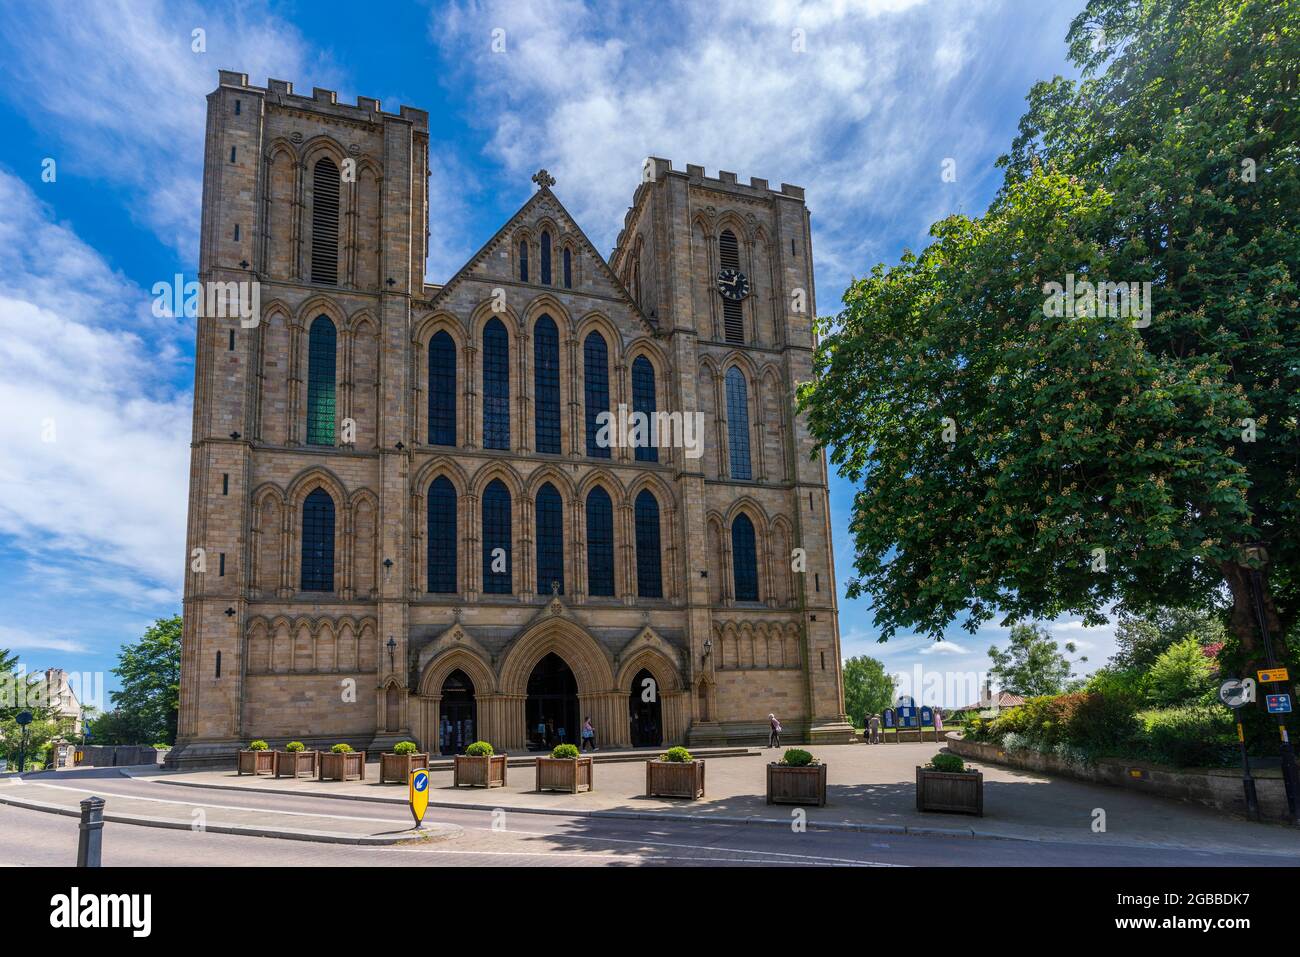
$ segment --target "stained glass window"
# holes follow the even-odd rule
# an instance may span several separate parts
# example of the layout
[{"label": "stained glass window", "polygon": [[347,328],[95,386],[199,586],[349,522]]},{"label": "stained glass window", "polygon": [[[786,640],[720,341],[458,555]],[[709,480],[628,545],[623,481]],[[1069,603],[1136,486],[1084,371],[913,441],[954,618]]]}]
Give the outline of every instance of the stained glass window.
[{"label": "stained glass window", "polygon": [[510,445],[510,382],[508,333],[501,321],[493,317],[484,325],[482,358],[483,380],[483,418],[484,448],[491,449],[508,450]]},{"label": "stained glass window", "polygon": [[738,367],[732,366],[726,373],[726,395],[728,423],[727,427],[731,479],[752,479],[750,457],[749,428],[747,393],[747,384],[744,376]]},{"label": "stained glass window", "polygon": [[615,594],[612,502],[605,489],[597,485],[588,494],[586,504],[586,525],[588,593],[595,596],[611,596]]},{"label": "stained glass window", "polygon": [[314,445],[335,445],[336,413],[336,332],[334,324],[328,317],[321,315],[312,322],[309,332],[308,394],[307,403],[307,443]]},{"label": "stained glass window", "polygon": [[559,342],[558,332],[554,321],[548,316],[542,315],[534,326],[534,403],[536,452],[557,454],[561,452]]},{"label": "stained glass window", "polygon": [[740,513],[732,523],[732,548],[735,594],[736,601],[759,601],[755,532],[752,522],[745,514]]},{"label": "stained glass window", "polygon": [[335,528],[335,506],[332,498],[324,488],[317,488],[308,495],[304,502],[302,512],[301,591],[333,592]]},{"label": "stained glass window", "polygon": [[457,494],[450,480],[445,476],[439,476],[430,485],[428,496],[427,535],[427,573],[428,591],[432,593],[457,593]]},{"label": "stained glass window", "polygon": [[446,331],[440,331],[431,338],[429,347],[428,390],[428,438],[431,445],[455,446],[456,442],[456,351],[454,341]]},{"label": "stained glass window", "polygon": [[639,597],[662,598],[662,586],[660,542],[659,508],[655,496],[648,490],[643,490],[636,498],[634,507],[638,593]]},{"label": "stained glass window", "polygon": [[635,460],[639,461],[658,462],[658,449],[650,443],[651,433],[650,427],[653,422],[656,411],[655,376],[652,365],[645,356],[640,356],[632,363],[632,387],[633,411],[643,413],[647,416],[643,435],[643,443],[635,448]]},{"label": "stained glass window", "polygon": [[483,589],[486,594],[512,594],[511,548],[512,544],[511,511],[511,499],[509,491],[500,480],[493,480],[484,491],[482,501]]},{"label": "stained glass window", "polygon": [[551,593],[552,583],[559,584],[559,593],[564,594],[564,580],[563,505],[560,495],[550,483],[546,483],[539,490],[535,499],[537,590],[543,594]]},{"label": "stained glass window", "polygon": [[609,442],[602,446],[596,442],[600,428],[598,417],[600,413],[609,411],[609,384],[607,346],[603,337],[597,332],[591,332],[586,338],[584,344],[584,360],[586,443],[587,456],[609,458],[611,454]]}]

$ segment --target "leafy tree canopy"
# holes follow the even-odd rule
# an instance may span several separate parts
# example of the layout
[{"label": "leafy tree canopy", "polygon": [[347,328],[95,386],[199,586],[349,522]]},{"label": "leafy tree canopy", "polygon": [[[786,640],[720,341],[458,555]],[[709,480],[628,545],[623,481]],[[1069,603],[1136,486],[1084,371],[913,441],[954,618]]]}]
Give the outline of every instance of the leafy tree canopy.
[{"label": "leafy tree canopy", "polygon": [[842,670],[846,712],[855,723],[863,723],[867,715],[880,713],[892,704],[895,696],[896,679],[885,671],[883,664],[878,660],[868,656],[856,656],[845,660]]},{"label": "leafy tree canopy", "polygon": [[[1061,648],[1045,629],[1033,624],[1018,624],[1012,627],[1006,650],[991,646],[988,653],[992,664],[988,673],[1001,684],[1002,689],[1026,697],[1058,694],[1064,690],[1069,679],[1074,677],[1074,664],[1061,652]],[[1064,650],[1072,654],[1077,650],[1073,643],[1065,643]],[[1086,661],[1086,657],[1079,657],[1080,662]]]},{"label": "leafy tree canopy", "polygon": [[121,681],[121,690],[110,693],[113,710],[97,719],[92,726],[92,737],[98,743],[147,744],[158,742],[175,743],[179,701],[182,618],[178,615],[155,620],[137,643],[124,646],[120,652],[118,666],[112,671]]},{"label": "leafy tree canopy", "polygon": [[[858,483],[850,526],[857,554],[848,596],[871,595],[883,638],[902,628],[938,636],[955,620],[971,630],[1000,613],[1003,623],[1074,613],[1096,626],[1110,607],[1197,606],[1226,583],[1233,597],[1232,627],[1248,650],[1256,643],[1241,545],[1262,539],[1271,551],[1278,602],[1265,595],[1273,629],[1286,632],[1300,607],[1291,584],[1300,579],[1300,321],[1295,274],[1300,255],[1300,114],[1296,107],[1300,28],[1296,3],[1273,0],[1090,0],[1066,36],[1083,80],[1056,79],[1035,85],[1005,166],[1005,183],[983,218],[954,216],[932,226],[933,244],[851,284],[838,317],[819,321],[818,379],[800,388],[811,428],[846,477]],[[1118,302],[1070,316],[1048,302],[1071,275],[1076,281],[1151,283],[1150,319],[1116,314]]]}]

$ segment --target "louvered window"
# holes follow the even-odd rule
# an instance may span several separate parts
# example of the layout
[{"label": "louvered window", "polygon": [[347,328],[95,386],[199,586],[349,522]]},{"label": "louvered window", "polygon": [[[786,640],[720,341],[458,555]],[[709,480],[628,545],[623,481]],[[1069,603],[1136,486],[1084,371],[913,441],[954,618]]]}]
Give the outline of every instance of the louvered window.
[{"label": "louvered window", "polygon": [[427,575],[428,591],[432,593],[455,593],[457,589],[457,495],[454,487],[446,476],[440,476],[430,484],[428,496],[427,533]]},{"label": "louvered window", "polygon": [[[724,330],[726,342],[744,343],[744,330],[742,302],[722,296],[724,317]],[[740,270],[740,263],[738,245],[734,233],[729,229],[723,230],[719,238],[719,248],[720,266],[724,269],[728,268]]]},{"label": "louvered window", "polygon": [[456,442],[456,402],[455,398],[456,380],[456,355],[455,344],[448,332],[440,331],[431,338],[429,347],[428,390],[428,440],[431,445],[455,446]]},{"label": "louvered window", "polygon": [[519,258],[520,280],[525,283],[529,281],[528,258],[528,246],[526,240],[521,240],[519,246]]},{"label": "louvered window", "polygon": [[339,206],[340,176],[337,166],[329,158],[323,158],[315,164],[313,182],[312,239],[311,273],[313,282],[333,285],[337,285],[338,258]]},{"label": "louvered window", "polygon": [[549,232],[544,231],[541,236],[540,247],[540,279],[543,284],[550,285],[552,280],[552,259],[551,238]]},{"label": "louvered window", "polygon": [[537,581],[537,590],[544,594],[550,593],[556,585],[560,594],[564,594],[564,578],[563,505],[560,495],[548,481],[538,492],[535,502]]},{"label": "louvered window", "polygon": [[554,322],[549,316],[543,315],[534,326],[534,399],[536,452],[556,454],[561,453],[559,346],[558,333]]},{"label": "louvered window", "polygon": [[598,419],[600,412],[609,412],[609,385],[607,348],[604,338],[597,332],[592,332],[586,338],[584,345],[584,374],[586,441],[587,456],[607,458],[611,455],[608,429],[604,446],[597,442],[600,426]]},{"label": "louvered window", "polygon": [[589,492],[586,503],[586,522],[588,585],[588,594],[596,596],[611,596],[615,595],[614,570],[614,555],[612,503],[608,494],[601,486],[596,486]]},{"label": "louvered window", "polygon": [[563,283],[565,288],[572,288],[572,256],[571,249],[567,247],[563,250],[562,258],[563,262]]}]

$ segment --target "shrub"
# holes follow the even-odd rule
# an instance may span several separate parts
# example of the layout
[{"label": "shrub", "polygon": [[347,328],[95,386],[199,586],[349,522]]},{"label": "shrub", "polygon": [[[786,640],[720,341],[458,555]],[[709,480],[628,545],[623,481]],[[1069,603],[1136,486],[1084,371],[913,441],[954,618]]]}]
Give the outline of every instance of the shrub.
[{"label": "shrub", "polygon": [[570,743],[563,743],[554,747],[551,753],[551,758],[564,759],[573,759],[579,757],[579,749],[574,745]]},{"label": "shrub", "polygon": [[351,745],[344,743],[335,743],[330,750],[334,753],[352,753],[354,750]]},{"label": "shrub", "polygon": [[248,750],[257,751],[261,751],[268,750],[269,746],[265,740],[258,739],[251,741],[248,747]]},{"label": "shrub", "polygon": [[929,768],[937,771],[951,773],[960,773],[966,770],[964,762],[959,755],[941,752],[935,755],[929,763]]},{"label": "shrub", "polygon": [[417,746],[414,742],[408,741],[402,741],[394,745],[393,752],[398,755],[408,755],[417,753]]},{"label": "shrub", "polygon": [[660,760],[675,763],[685,763],[694,760],[689,751],[685,747],[676,746],[670,748],[664,753],[660,755]]},{"label": "shrub", "polygon": [[306,750],[303,742],[293,741],[286,744],[285,750],[288,752],[302,752]]},{"label": "shrub", "polygon": [[160,751],[170,750],[172,746],[165,743],[158,743],[153,745],[152,744],[153,749]]},{"label": "shrub", "polygon": [[494,749],[492,745],[485,741],[476,741],[467,747],[465,753],[468,756],[490,756],[495,754]]},{"label": "shrub", "polygon": [[819,763],[810,752],[801,749],[791,748],[786,751],[782,759],[779,763],[784,766],[797,767],[804,767]]},{"label": "shrub", "polygon": [[1158,708],[1191,703],[1204,696],[1212,689],[1217,666],[1205,653],[1196,637],[1190,637],[1172,645],[1159,655],[1144,678],[1142,687],[1148,702]]},{"label": "shrub", "polygon": [[1221,707],[1197,704],[1147,711],[1139,715],[1143,728],[1147,755],[1156,762],[1179,767],[1218,767],[1232,763],[1235,738],[1234,722],[1231,713]]}]

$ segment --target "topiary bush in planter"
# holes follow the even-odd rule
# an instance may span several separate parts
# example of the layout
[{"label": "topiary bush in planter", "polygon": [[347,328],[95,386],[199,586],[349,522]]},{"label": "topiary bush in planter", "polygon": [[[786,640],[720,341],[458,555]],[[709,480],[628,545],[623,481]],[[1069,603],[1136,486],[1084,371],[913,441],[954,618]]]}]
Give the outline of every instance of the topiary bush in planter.
[{"label": "topiary bush in planter", "polygon": [[686,748],[674,745],[662,753],[657,760],[646,760],[646,797],[681,797],[693,800],[704,796],[705,762],[694,758]]},{"label": "topiary bush in planter", "polygon": [[594,763],[591,756],[582,756],[577,746],[570,743],[562,743],[554,747],[548,757],[539,757],[536,761],[536,791],[557,790],[575,794],[594,789]]},{"label": "topiary bush in planter", "polygon": [[427,768],[429,761],[429,754],[419,752],[416,743],[409,741],[403,741],[395,744],[392,752],[380,753],[380,783],[407,783],[412,772],[421,768]]},{"label": "topiary bush in planter", "polygon": [[302,752],[306,750],[305,745],[301,742],[293,741],[286,744],[285,749],[288,752]]},{"label": "topiary bush in planter", "polygon": [[690,752],[684,747],[679,746],[669,747],[667,751],[660,755],[660,761],[675,763],[684,763],[694,760]]},{"label": "topiary bush in planter", "polygon": [[767,770],[767,803],[825,806],[826,802],[826,765],[805,749],[791,748],[786,750],[780,761],[769,764]]},{"label": "topiary bush in planter", "polygon": [[237,756],[237,774],[274,774],[274,753],[270,751],[266,741],[258,739],[250,742],[247,748],[240,751]]},{"label": "topiary bush in planter", "polygon": [[467,747],[464,755],[454,756],[453,787],[465,785],[491,788],[507,785],[507,754],[497,754],[491,744],[485,741],[475,741]]},{"label": "topiary bush in planter", "polygon": [[365,780],[366,751],[356,751],[347,743],[335,743],[328,753],[320,754],[318,779],[322,781],[329,780],[345,781],[350,780]]},{"label": "topiary bush in planter", "polygon": [[315,776],[319,770],[319,751],[308,751],[302,742],[293,741],[286,744],[284,750],[275,752],[274,776],[278,778],[283,777]]},{"label": "topiary bush in planter", "polygon": [[336,754],[353,753],[354,749],[349,744],[343,743],[336,743],[331,747],[330,751]]},{"label": "topiary bush in planter", "polygon": [[966,770],[964,761],[959,755],[950,753],[939,753],[932,758],[927,767],[932,770],[948,773],[961,773]]}]

